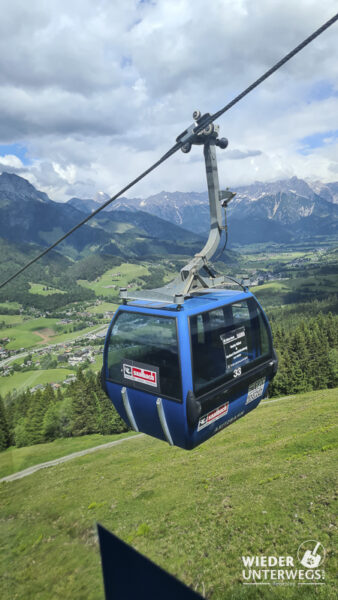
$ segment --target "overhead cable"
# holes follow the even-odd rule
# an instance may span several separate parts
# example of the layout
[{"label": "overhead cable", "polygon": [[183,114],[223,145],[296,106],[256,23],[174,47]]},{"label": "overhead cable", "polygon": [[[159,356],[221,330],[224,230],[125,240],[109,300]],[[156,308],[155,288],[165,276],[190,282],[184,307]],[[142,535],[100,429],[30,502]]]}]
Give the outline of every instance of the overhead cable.
[{"label": "overhead cable", "polygon": [[[83,225],[136,184],[174,154],[183,146],[183,142],[179,141],[173,146],[157,161],[113,196],[66,233],[55,242],[26,264],[0,285],[0,289],[11,281],[33,264],[43,257],[57,246]],[[231,101],[218,111],[204,120],[202,125],[197,125],[193,134],[197,134],[201,131],[209,124],[222,115],[269,77],[299,52],[338,20],[338,13],[325,23],[267,71],[259,78]]]}]

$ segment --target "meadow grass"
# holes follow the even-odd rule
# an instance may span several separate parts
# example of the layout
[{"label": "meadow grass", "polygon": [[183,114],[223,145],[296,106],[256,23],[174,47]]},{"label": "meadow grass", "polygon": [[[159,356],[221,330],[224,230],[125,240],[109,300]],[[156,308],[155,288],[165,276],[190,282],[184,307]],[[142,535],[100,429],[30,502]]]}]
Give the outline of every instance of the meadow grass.
[{"label": "meadow grass", "polygon": [[287,280],[283,280],[285,281],[274,281],[270,282],[257,286],[250,287],[250,291],[251,291],[255,294],[260,291],[265,290],[269,290],[275,292],[288,292],[291,290],[290,289],[287,285]]},{"label": "meadow grass", "polygon": [[92,362],[88,368],[94,372],[97,372],[101,370],[103,362],[103,350],[102,348],[102,353],[95,356],[95,360],[93,363]]},{"label": "meadow grass", "polygon": [[[62,290],[49,286],[36,283],[29,283],[30,287],[29,292],[33,294],[37,294],[45,296],[54,294],[58,293],[59,294],[63,294],[67,293],[63,290]],[[47,289],[44,288],[49,288]]]},{"label": "meadow grass", "polygon": [[105,328],[105,323],[108,328],[108,321],[102,321],[100,325],[91,326],[86,328],[69,333],[64,333],[54,336],[49,340],[49,344],[53,344],[70,341],[83,337],[86,333],[95,332]]},{"label": "meadow grass", "polygon": [[[2,599],[48,600],[71,599],[102,600],[104,596],[95,522],[100,523],[211,600],[266,599],[310,599],[331,600],[335,598],[334,518],[336,438],[335,434],[337,390],[325,390],[296,396],[264,405],[190,453],[148,437],[138,438],[123,445],[100,451],[36,473],[23,479],[0,485],[1,519],[1,569],[3,577]],[[241,555],[296,555],[298,546],[307,539],[319,540],[328,553],[325,564],[326,580],[325,586],[243,586]]]},{"label": "meadow grass", "polygon": [[92,313],[92,314],[103,313],[107,311],[115,311],[118,305],[110,302],[103,302],[99,305],[96,305],[90,306],[86,308],[86,311]]},{"label": "meadow grass", "polygon": [[277,305],[284,304],[289,294],[298,295],[298,302],[310,301],[316,298],[321,298],[338,292],[337,279],[336,275],[329,274],[325,275],[293,278],[277,281],[268,282],[262,285],[249,288],[265,306],[270,305]]},{"label": "meadow grass", "polygon": [[[119,287],[124,287],[132,281],[145,275],[149,275],[149,271],[146,265],[128,263],[124,263],[116,267],[108,270],[96,281],[78,280],[77,283],[94,291],[97,296],[116,296],[119,292]],[[120,277],[112,277],[116,273],[120,273]],[[112,285],[116,286],[116,289],[107,287]]]},{"label": "meadow grass", "polygon": [[54,326],[58,321],[58,319],[40,317],[38,318],[25,320],[10,328],[1,330],[1,337],[9,337],[10,341],[5,348],[9,349],[30,348],[36,345],[45,345],[41,337],[33,332],[38,331],[42,331],[45,329],[52,331]]},{"label": "meadow grass", "polygon": [[17,302],[1,302],[0,305],[0,314],[2,309],[19,309],[21,308],[21,304]]},{"label": "meadow grass", "polygon": [[[24,317],[21,315],[13,315],[1,314],[1,311],[0,313],[0,322],[4,322],[7,325],[9,325],[21,323],[24,321]],[[2,335],[2,330],[0,330],[0,335]]]},{"label": "meadow grass", "polygon": [[27,388],[31,388],[39,384],[45,385],[46,384],[55,382],[56,383],[63,381],[70,374],[74,374],[74,370],[68,367],[63,368],[59,367],[54,369],[36,370],[30,370],[23,372],[14,372],[14,374],[6,377],[1,377],[0,382],[0,391],[2,395],[4,395],[15,390],[19,392],[23,391]]},{"label": "meadow grass", "polygon": [[0,453],[0,478],[28,468],[29,467],[71,454],[75,452],[101,445],[121,438],[136,435],[131,431],[125,433],[109,435],[105,435],[95,434],[72,438],[66,438],[58,439],[52,442],[19,448],[11,447]]},{"label": "meadow grass", "polygon": [[[73,340],[91,332],[99,329],[100,325],[91,326],[83,329],[71,332],[67,332],[56,334],[53,328],[60,319],[47,318],[41,317],[36,319],[31,319],[19,322],[13,327],[1,329],[0,334],[1,338],[9,337],[10,341],[6,346],[7,349],[21,349],[19,348],[29,349],[40,346],[43,347],[52,344]],[[39,335],[40,332],[45,339]],[[104,326],[104,321],[101,326]]]},{"label": "meadow grass", "polygon": [[[21,392],[38,384],[59,383],[66,379],[68,375],[73,374],[76,370],[74,367],[62,365],[52,369],[32,369],[24,372],[16,371],[12,374],[5,377],[1,377],[0,382],[0,394],[4,395],[15,390]],[[101,353],[95,356],[95,361],[89,365],[88,369],[89,369],[95,373],[101,370],[103,358]],[[9,366],[15,364],[22,364],[26,358],[22,357],[14,361]]]}]

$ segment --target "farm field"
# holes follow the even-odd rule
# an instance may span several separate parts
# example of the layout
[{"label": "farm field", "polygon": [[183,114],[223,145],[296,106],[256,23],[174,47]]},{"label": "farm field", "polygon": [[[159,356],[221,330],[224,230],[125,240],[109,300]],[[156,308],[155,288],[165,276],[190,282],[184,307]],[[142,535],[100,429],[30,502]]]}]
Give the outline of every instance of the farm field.
[{"label": "farm field", "polygon": [[[333,247],[331,248],[324,248],[320,250],[305,249],[286,251],[282,248],[277,249],[273,248],[263,249],[251,252],[248,248],[236,248],[240,255],[243,269],[258,269],[262,272],[291,266],[291,269],[299,274],[302,269],[315,268],[319,268],[331,264],[337,263],[337,248]],[[301,258],[301,262],[294,262]]]},{"label": "farm field", "polygon": [[[70,375],[76,373],[76,368],[69,366],[62,365],[51,369],[46,369],[28,370],[24,372],[14,372],[13,374],[6,377],[1,377],[0,382],[0,393],[4,395],[15,390],[20,392],[40,384],[44,385],[52,383],[59,383],[65,380]],[[102,369],[102,355],[101,353],[95,356],[95,362],[91,363],[87,369],[91,370],[95,373]],[[14,363],[21,364],[25,361],[23,357],[16,360]]]},{"label": "farm field", "polygon": [[56,293],[65,294],[66,292],[62,290],[53,287],[35,283],[30,283],[30,287],[29,292],[35,294],[39,294],[44,296],[51,295]]},{"label": "farm field", "polygon": [[[336,439],[335,431],[337,390],[322,390],[267,403],[190,453],[148,437],[138,438],[124,445],[100,451],[36,473],[23,479],[0,485],[2,545],[1,571],[3,576],[2,599],[23,598],[27,600],[72,599],[101,600],[104,596],[95,522],[100,523],[211,600],[276,599],[333,600],[335,596],[334,520]],[[307,539],[319,540],[326,549],[324,586],[243,586],[241,555],[290,555],[296,558],[299,545]]]},{"label": "farm field", "polygon": [[95,305],[87,307],[87,311],[93,314],[102,313],[106,312],[107,311],[115,311],[118,305],[110,302],[103,302],[99,305]]},{"label": "farm field", "polygon": [[[63,333],[56,335],[52,337],[49,343],[55,344],[67,341],[71,341],[75,339],[80,338],[86,334],[91,332],[95,332],[105,328],[105,321],[102,321],[102,324],[89,327],[76,331],[69,333]],[[108,325],[108,321],[106,324]]]},{"label": "farm field", "polygon": [[13,447],[7,449],[6,451],[0,452],[0,478],[25,469],[29,467],[61,457],[65,456],[78,451],[97,446],[119,439],[135,435],[134,431],[130,431],[125,433],[109,435],[94,434],[71,438],[58,439],[52,442],[19,448]]},{"label": "farm field", "polygon": [[27,388],[31,388],[39,384],[45,384],[54,382],[57,383],[62,381],[67,378],[68,375],[75,373],[71,368],[63,368],[59,367],[54,369],[34,370],[23,372],[14,372],[14,374],[6,377],[1,377],[0,382],[0,392],[4,395],[15,390],[19,392],[23,391]]},{"label": "farm field", "polygon": [[285,280],[281,281],[274,281],[262,284],[263,285],[255,286],[251,287],[250,290],[255,294],[260,291],[267,290],[275,292],[286,292],[290,291],[290,287],[287,286],[289,280]]},{"label": "farm field", "polygon": [[[9,325],[21,323],[25,320],[24,319],[23,315],[13,315],[1,314],[1,311],[0,314],[0,322],[2,322],[6,324],[7,325]],[[3,330],[0,330],[0,336],[2,331]]]},{"label": "farm field", "polygon": [[0,305],[0,314],[3,309],[14,309],[16,310],[21,308],[21,304],[20,304],[17,302],[1,302]]},{"label": "farm field", "polygon": [[293,251],[283,252],[285,251],[276,252],[268,251],[270,252],[250,253],[246,254],[246,253],[242,255],[245,260],[257,268],[266,269],[268,264],[271,266],[275,266],[274,263],[282,264],[286,264],[298,258],[313,257],[315,253],[311,253],[304,251]]},{"label": "farm field", "polygon": [[[20,322],[14,327],[1,330],[1,337],[10,337],[10,342],[5,346],[9,349],[31,348],[36,345],[45,345],[49,343],[49,339],[53,336],[54,332],[53,328],[58,321],[58,319],[41,317],[36,319],[30,319]],[[39,336],[36,332],[43,332],[44,330],[48,330],[48,341],[43,341],[43,334]]]},{"label": "farm field", "polygon": [[300,277],[285,280],[268,282],[260,286],[253,286],[250,289],[265,306],[286,304],[290,302],[308,302],[315,299],[321,300],[333,294],[338,293],[337,275],[329,274],[328,275],[316,277]]},{"label": "farm field", "polygon": [[[78,280],[77,283],[94,291],[97,296],[117,296],[119,293],[119,288],[127,285],[134,280],[140,278],[144,275],[150,275],[147,266],[129,263],[124,263],[116,267],[108,270],[96,281]],[[112,275],[120,273],[122,275],[113,277]],[[109,286],[116,286],[116,288],[108,287]]]},{"label": "farm field", "polygon": [[[11,350],[15,350],[23,348],[28,349],[38,346],[42,347],[51,344],[56,344],[61,342],[73,340],[80,337],[85,334],[100,329],[100,325],[91,326],[77,331],[61,333],[57,334],[53,328],[60,319],[46,318],[42,317],[37,319],[30,319],[19,322],[13,327],[1,329],[0,333],[2,338],[10,337],[10,341],[5,347]],[[3,316],[0,315],[0,322]],[[101,326],[104,327],[104,321]],[[66,324],[65,329],[68,329]]]}]

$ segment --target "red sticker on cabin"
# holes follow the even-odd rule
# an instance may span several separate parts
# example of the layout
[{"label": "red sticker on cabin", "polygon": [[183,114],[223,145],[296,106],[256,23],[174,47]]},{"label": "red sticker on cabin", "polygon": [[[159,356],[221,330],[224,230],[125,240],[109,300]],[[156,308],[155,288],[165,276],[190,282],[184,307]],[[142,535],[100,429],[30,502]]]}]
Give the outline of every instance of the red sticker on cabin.
[{"label": "red sticker on cabin", "polygon": [[132,381],[151,386],[157,388],[158,384],[157,372],[144,368],[133,366],[129,364],[123,364],[123,374],[124,378]]},{"label": "red sticker on cabin", "polygon": [[229,405],[229,402],[226,402],[226,403],[222,405],[200,418],[198,424],[197,431],[201,430],[210,424],[214,422],[222,417],[227,414]]}]

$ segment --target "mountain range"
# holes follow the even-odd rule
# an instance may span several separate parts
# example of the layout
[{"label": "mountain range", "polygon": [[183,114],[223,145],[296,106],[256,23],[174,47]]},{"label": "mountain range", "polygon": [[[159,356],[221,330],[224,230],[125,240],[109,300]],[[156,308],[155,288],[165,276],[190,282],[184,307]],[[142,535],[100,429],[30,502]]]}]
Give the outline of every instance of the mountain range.
[{"label": "mountain range", "polygon": [[[168,192],[164,191],[146,198],[120,198],[83,226],[58,247],[58,251],[72,259],[83,258],[97,252],[129,259],[163,257],[169,255],[191,255],[200,249],[209,229],[209,209],[207,192],[197,193]],[[319,182],[311,184],[294,177],[290,179],[269,183],[257,183],[235,189],[236,195],[228,207],[229,245],[265,242],[289,243],[295,241],[333,238],[337,234],[338,212],[338,183],[323,184]],[[94,199],[71,198],[67,203],[55,202],[24,179],[16,175],[3,172],[0,176],[0,237],[11,243],[27,243],[43,246],[51,244],[97,208],[109,197],[102,192]]]},{"label": "mountain range", "polygon": [[[128,212],[124,210],[113,212],[102,212],[74,233],[58,247],[58,251],[74,259],[81,258],[97,251],[105,254],[131,258],[153,257],[165,255],[188,255],[199,250],[202,242],[200,236],[187,231],[154,215],[139,211]],[[88,215],[88,210],[83,208],[84,213],[70,203],[60,203],[52,201],[47,195],[39,191],[26,180],[14,174],[2,173],[0,177],[0,238],[12,243],[29,243],[46,246],[54,242]]]},{"label": "mountain range", "polygon": [[[228,207],[229,243],[242,245],[247,243],[268,242],[288,243],[294,240],[308,239],[317,236],[331,237],[337,234],[338,210],[338,182],[324,184],[317,182],[310,184],[303,180],[294,177],[290,179],[267,183],[257,182],[253,184],[232,189],[237,194]],[[103,210],[107,212],[122,211],[140,211],[157,216],[180,227],[205,237],[209,229],[209,209],[207,192],[200,193],[162,192],[147,198],[121,198]],[[67,204],[85,212],[93,211],[101,204],[102,200],[71,198]],[[104,195],[104,200],[109,196]]]}]

